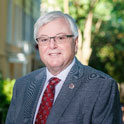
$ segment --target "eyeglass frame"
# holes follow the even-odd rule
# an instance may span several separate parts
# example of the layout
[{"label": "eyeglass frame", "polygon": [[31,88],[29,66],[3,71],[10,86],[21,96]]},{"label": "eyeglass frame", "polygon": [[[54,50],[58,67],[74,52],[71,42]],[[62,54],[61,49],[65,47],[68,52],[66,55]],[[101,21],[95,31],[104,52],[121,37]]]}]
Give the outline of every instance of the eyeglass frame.
[{"label": "eyeglass frame", "polygon": [[66,37],[65,41],[67,38],[75,37],[74,36],[73,34],[69,35],[65,34],[58,34],[52,37],[46,36],[48,35],[44,35],[38,38],[36,38],[36,43],[40,45],[43,45],[38,43],[40,42],[37,40],[43,37],[45,37],[49,39],[47,43],[47,41],[45,42],[46,41],[40,43],[44,43],[44,45],[48,45],[48,42],[49,44],[52,38],[57,44],[61,44],[63,42],[57,42],[56,38],[59,36],[65,36]]}]

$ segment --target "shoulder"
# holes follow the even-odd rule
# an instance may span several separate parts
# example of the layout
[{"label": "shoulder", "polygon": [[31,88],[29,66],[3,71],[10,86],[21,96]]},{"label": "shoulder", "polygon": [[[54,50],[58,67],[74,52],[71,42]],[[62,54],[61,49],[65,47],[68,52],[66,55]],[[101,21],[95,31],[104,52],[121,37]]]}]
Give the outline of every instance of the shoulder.
[{"label": "shoulder", "polygon": [[45,75],[45,73],[46,69],[44,68],[40,68],[40,69],[33,71],[28,74],[17,79],[14,85],[14,87],[13,91],[17,93],[17,92],[21,94],[22,94],[26,91],[24,90],[28,88],[27,87],[31,86],[29,85],[34,86],[34,81],[35,83],[38,79],[39,78],[43,75]]},{"label": "shoulder", "polygon": [[110,86],[110,87],[114,85],[115,87],[117,85],[116,81],[109,75],[103,72],[92,67],[81,64],[78,60],[78,64],[77,64],[81,74],[82,72],[83,74],[82,78],[84,79],[87,84],[91,84],[91,85],[95,86],[95,84],[100,86],[101,84],[101,86],[105,85]]},{"label": "shoulder", "polygon": [[83,76],[79,79],[82,83],[82,88],[85,88],[86,94],[90,95],[94,97],[95,95],[97,96],[101,95],[102,96],[106,96],[107,98],[107,94],[109,97],[109,94],[113,94],[114,97],[114,95],[119,93],[118,90],[118,86],[116,81],[109,75],[101,71],[96,69],[89,66],[84,65],[80,63],[78,66],[79,66],[78,68],[80,69],[80,73],[83,73]]},{"label": "shoulder", "polygon": [[90,82],[100,86],[102,88],[107,87],[105,88],[110,88],[110,90],[113,86],[116,87],[117,87],[117,82],[114,80],[116,79],[114,79],[109,75],[99,70],[93,68],[89,66],[86,66],[84,67],[86,80],[88,82]]},{"label": "shoulder", "polygon": [[79,63],[81,62],[76,59],[76,64],[78,67],[79,71],[83,72],[84,74],[85,72],[85,76],[87,76],[92,79],[93,78],[98,78],[99,77],[107,79],[108,77],[108,79],[111,78],[109,79],[113,78],[109,75],[105,73],[90,66],[84,65],[81,63]]},{"label": "shoulder", "polygon": [[23,80],[26,79],[24,80],[29,79],[33,79],[39,74],[44,72],[45,70],[45,68],[42,68],[38,69],[29,73],[22,77],[16,80]]},{"label": "shoulder", "polygon": [[15,86],[16,85],[24,85],[28,83],[29,81],[29,83],[34,81],[38,78],[36,77],[44,74],[45,74],[46,69],[44,68],[46,67],[42,68],[41,68],[31,72],[26,75],[21,77],[17,79],[16,80]]},{"label": "shoulder", "polygon": [[106,79],[111,79],[113,78],[109,75],[101,71],[89,66],[84,66],[84,70],[86,75],[91,79],[99,78]]}]

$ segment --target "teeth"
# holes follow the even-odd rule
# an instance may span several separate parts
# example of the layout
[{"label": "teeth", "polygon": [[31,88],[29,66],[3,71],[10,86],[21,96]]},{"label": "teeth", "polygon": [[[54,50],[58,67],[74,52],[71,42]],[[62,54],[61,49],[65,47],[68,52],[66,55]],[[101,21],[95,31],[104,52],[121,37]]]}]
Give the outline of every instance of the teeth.
[{"label": "teeth", "polygon": [[53,53],[49,55],[55,56],[59,54]]}]

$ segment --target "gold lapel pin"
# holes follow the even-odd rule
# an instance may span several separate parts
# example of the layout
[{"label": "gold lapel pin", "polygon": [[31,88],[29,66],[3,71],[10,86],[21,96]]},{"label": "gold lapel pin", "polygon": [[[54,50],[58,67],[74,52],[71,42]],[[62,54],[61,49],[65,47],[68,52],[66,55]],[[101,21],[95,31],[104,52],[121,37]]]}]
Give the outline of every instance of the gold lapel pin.
[{"label": "gold lapel pin", "polygon": [[73,83],[70,83],[69,86],[70,89],[73,89],[75,87]]}]

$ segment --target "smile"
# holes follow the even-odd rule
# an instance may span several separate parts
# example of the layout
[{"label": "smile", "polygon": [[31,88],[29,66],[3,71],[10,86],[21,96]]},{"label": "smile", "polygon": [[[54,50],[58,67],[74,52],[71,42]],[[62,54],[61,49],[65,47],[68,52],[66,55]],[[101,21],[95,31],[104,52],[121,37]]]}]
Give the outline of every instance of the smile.
[{"label": "smile", "polygon": [[53,56],[57,56],[61,54],[59,53],[51,53],[48,55]]}]

